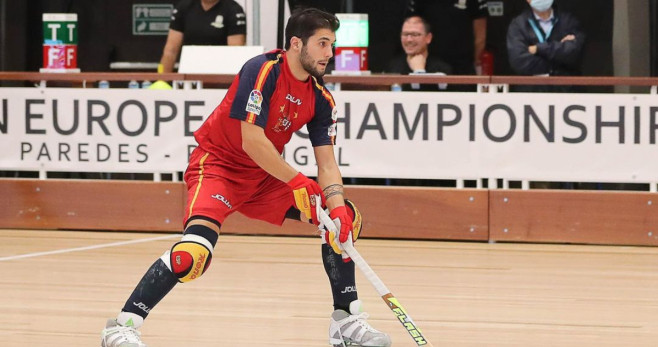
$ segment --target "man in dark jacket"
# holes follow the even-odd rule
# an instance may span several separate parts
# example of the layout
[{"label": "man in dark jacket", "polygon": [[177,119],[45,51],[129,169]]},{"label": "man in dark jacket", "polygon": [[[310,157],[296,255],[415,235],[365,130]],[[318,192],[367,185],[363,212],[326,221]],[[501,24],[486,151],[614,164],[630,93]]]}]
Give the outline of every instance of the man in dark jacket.
[{"label": "man in dark jacket", "polygon": [[[567,12],[559,11],[553,4],[553,0],[527,0],[531,8],[513,19],[508,29],[507,36],[507,46],[510,65],[515,72],[520,75],[549,76],[565,76],[580,75],[580,63],[582,50],[586,35],[581,31],[579,22],[574,16]],[[574,90],[569,86],[518,86],[515,91],[556,92],[565,92]]]},{"label": "man in dark jacket", "polygon": [[[429,23],[423,18],[419,16],[414,15],[405,19],[401,32],[401,44],[405,53],[394,58],[390,61],[386,72],[390,73],[407,74],[421,74],[430,73],[447,75],[452,73],[452,67],[437,57],[429,54],[428,46],[432,40],[432,34]],[[445,90],[448,85],[442,84],[424,84],[412,83],[412,84],[402,84],[402,90],[409,91],[432,91]]]}]

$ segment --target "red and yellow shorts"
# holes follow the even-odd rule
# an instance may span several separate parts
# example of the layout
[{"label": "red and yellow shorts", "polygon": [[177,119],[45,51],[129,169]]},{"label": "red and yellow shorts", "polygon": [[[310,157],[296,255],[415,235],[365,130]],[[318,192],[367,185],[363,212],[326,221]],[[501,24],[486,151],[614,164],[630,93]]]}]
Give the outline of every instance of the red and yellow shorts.
[{"label": "red and yellow shorts", "polygon": [[283,223],[286,213],[294,204],[294,199],[291,188],[283,182],[266,173],[259,179],[245,179],[234,169],[222,166],[214,155],[197,148],[191,154],[188,168],[185,173],[184,179],[187,185],[188,195],[187,205],[184,218],[184,226],[191,216],[201,216],[212,219],[222,224],[230,214],[238,211],[250,218],[256,219],[279,225]]}]

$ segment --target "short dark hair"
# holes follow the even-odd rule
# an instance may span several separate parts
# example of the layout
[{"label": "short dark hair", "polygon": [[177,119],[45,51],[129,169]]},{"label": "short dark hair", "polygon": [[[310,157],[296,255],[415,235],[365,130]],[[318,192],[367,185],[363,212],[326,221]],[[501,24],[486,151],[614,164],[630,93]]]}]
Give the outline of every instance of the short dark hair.
[{"label": "short dark hair", "polygon": [[405,18],[403,22],[403,24],[407,22],[409,20],[413,18],[418,18],[422,23],[424,27],[426,33],[431,33],[431,26],[428,20],[424,17],[418,14],[413,14],[406,17]]},{"label": "short dark hair", "polygon": [[336,16],[330,13],[314,8],[305,8],[296,10],[293,12],[288,20],[285,30],[285,48],[286,50],[290,48],[290,41],[293,36],[300,38],[303,44],[307,43],[309,37],[313,35],[318,29],[329,29],[333,32],[337,31],[340,25],[340,23]]}]

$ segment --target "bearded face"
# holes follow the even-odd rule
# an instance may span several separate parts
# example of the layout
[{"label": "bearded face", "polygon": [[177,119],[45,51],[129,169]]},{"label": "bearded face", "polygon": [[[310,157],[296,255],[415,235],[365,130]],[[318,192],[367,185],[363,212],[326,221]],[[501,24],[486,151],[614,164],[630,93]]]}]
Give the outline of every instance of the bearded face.
[{"label": "bearded face", "polygon": [[304,45],[301,50],[300,60],[303,68],[307,72],[312,76],[316,78],[322,77],[325,73],[328,60],[316,60],[309,54],[307,45]]}]

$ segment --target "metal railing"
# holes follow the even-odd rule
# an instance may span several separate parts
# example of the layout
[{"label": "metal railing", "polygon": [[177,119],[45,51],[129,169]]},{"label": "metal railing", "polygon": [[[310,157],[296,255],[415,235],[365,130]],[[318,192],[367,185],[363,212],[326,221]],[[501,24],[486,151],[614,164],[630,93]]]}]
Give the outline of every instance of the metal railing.
[{"label": "metal railing", "polygon": [[[406,75],[384,74],[374,74],[358,76],[328,75],[324,76],[325,82],[356,86],[375,86],[386,87],[396,84],[412,83],[431,84],[440,83],[470,85],[497,85],[501,86],[518,85],[564,85],[587,86],[642,86],[651,87],[651,92],[655,94],[658,87],[658,77],[628,77],[594,76],[585,77],[567,76],[470,76]],[[230,74],[189,74],[167,73],[111,72],[52,73],[24,72],[0,72],[0,81],[25,81],[38,83],[43,82],[65,82],[78,83],[85,87],[90,83],[96,83],[103,80],[110,81],[151,80],[201,82],[201,85],[208,84],[229,85],[236,75]]]}]

